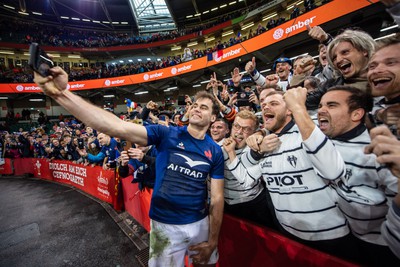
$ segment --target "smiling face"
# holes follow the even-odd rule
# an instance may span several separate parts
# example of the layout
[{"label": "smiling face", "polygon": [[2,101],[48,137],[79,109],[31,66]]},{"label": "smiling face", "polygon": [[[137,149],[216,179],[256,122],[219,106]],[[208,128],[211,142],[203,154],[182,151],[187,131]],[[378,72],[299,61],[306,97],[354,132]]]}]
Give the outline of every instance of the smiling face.
[{"label": "smiling face", "polygon": [[400,44],[395,44],[386,47],[379,50],[372,56],[368,66],[368,72],[367,77],[372,90],[372,94],[374,97],[379,96],[385,96],[389,100],[394,98],[400,95]]},{"label": "smiling face", "polygon": [[237,115],[232,126],[231,135],[231,137],[235,140],[237,149],[242,148],[246,146],[246,140],[250,135],[254,133],[257,127],[257,121],[253,119],[247,118],[242,118],[238,116]]},{"label": "smiling face", "polygon": [[215,142],[219,142],[220,141],[229,133],[229,129],[228,125],[225,122],[218,120],[211,125],[210,129],[210,133],[212,138]]},{"label": "smiling face", "polygon": [[350,112],[348,104],[348,99],[351,94],[349,92],[338,90],[329,91],[323,95],[319,105],[318,114],[318,121],[320,129],[324,134],[331,138],[334,138],[345,133],[349,131],[359,124],[359,119],[358,115],[356,111]]},{"label": "smiling face", "polygon": [[287,109],[286,104],[281,94],[274,94],[267,96],[264,100],[262,104],[262,112],[264,123],[264,127],[268,130],[274,133],[279,133],[283,128],[291,119],[291,112]]},{"label": "smiling face", "polygon": [[106,135],[107,134],[100,133],[98,136],[98,140],[100,145],[103,146],[105,146],[109,144],[110,142],[110,136]]},{"label": "smiling face", "polygon": [[364,75],[368,61],[367,52],[357,50],[350,42],[344,41],[337,44],[337,46],[332,49],[331,56],[332,61],[335,68],[340,71],[344,78],[349,78],[360,77]]},{"label": "smiling face", "polygon": [[291,66],[289,63],[285,62],[281,62],[276,64],[276,73],[279,77],[280,80],[287,80],[289,76],[290,72]]},{"label": "smiling face", "polygon": [[189,119],[189,123],[195,126],[202,127],[206,127],[208,128],[211,122],[214,121],[216,116],[212,114],[212,109],[213,103],[211,99],[205,98],[201,98],[197,99],[192,108],[190,112]]}]

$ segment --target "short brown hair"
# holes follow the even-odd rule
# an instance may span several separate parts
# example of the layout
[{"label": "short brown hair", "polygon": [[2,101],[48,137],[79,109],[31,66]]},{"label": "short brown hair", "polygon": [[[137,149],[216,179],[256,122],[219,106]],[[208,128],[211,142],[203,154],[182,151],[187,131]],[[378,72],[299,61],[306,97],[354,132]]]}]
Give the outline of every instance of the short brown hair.
[{"label": "short brown hair", "polygon": [[197,92],[194,98],[196,102],[199,99],[203,98],[210,99],[212,102],[212,113],[213,115],[217,115],[218,114],[220,110],[219,105],[214,95],[206,91],[201,91]]}]

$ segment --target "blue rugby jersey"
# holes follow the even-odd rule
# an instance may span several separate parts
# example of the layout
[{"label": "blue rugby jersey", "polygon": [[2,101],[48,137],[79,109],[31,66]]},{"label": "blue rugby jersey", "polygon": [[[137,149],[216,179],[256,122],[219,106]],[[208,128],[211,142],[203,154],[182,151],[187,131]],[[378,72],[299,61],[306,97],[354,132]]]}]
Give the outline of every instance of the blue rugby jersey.
[{"label": "blue rugby jersey", "polygon": [[202,219],[208,215],[207,198],[207,177],[209,176],[215,179],[224,179],[224,161],[221,149],[207,134],[203,140],[194,139],[188,132],[186,127],[167,127],[159,125],[151,125],[146,127],[148,138],[148,145],[156,145],[158,152],[156,163],[156,180],[150,208],[150,218],[163,223],[172,224],[186,224],[195,222]]}]

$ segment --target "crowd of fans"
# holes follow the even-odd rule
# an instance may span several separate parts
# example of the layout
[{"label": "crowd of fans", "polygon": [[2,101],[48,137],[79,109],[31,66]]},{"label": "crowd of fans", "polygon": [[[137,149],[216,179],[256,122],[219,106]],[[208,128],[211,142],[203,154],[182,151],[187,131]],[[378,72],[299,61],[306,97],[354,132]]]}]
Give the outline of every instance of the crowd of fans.
[{"label": "crowd of fans", "polygon": [[[185,97],[181,106],[161,109],[152,101],[120,114],[120,119],[143,125],[164,125],[145,129],[152,133],[166,128],[196,124],[197,130],[210,124],[207,135],[222,148],[225,181],[224,190],[225,212],[271,228],[301,243],[342,258],[368,266],[398,266],[400,262],[400,201],[399,197],[400,155],[400,78],[400,34],[377,43],[367,32],[348,29],[334,37],[318,26],[308,29],[309,37],[318,41],[319,61],[309,56],[300,56],[293,60],[283,57],[276,60],[273,67],[274,73],[265,77],[257,71],[255,57],[245,65],[245,71],[255,84],[241,84],[243,75],[237,67],[232,71],[230,84],[223,84],[214,73],[206,87],[207,93],[199,92],[200,98]],[[136,161],[146,161],[142,168],[158,163],[144,156],[154,157],[158,154],[150,147],[140,147],[84,126],[79,120],[73,119],[60,121],[48,134],[40,129],[3,134],[4,154],[9,157],[43,157],[68,160],[84,164],[101,164],[106,170],[120,165],[135,170],[139,169]],[[65,88],[51,88],[41,84],[43,89],[56,95]],[[185,161],[190,165],[210,165],[187,157]],[[120,120],[102,114],[108,125]],[[101,111],[93,107],[82,119],[92,117],[93,113]],[[138,175],[125,169],[122,177],[132,174],[135,181]],[[192,136],[191,142],[199,144],[204,140]],[[81,106],[69,107],[78,116]],[[124,124],[128,128],[143,132],[142,128]],[[184,151],[187,144],[183,142],[177,146]],[[202,156],[212,158],[208,149]],[[106,131],[106,126],[91,122]],[[155,144],[157,149],[165,144]],[[197,171],[187,170],[188,175]],[[215,114],[210,109],[217,108]]]},{"label": "crowd of fans", "polygon": [[[29,43],[34,42],[38,42],[44,45],[59,46],[74,46],[83,47],[112,46],[154,42],[174,38],[194,32],[200,33],[203,30],[216,25],[225,21],[241,15],[244,10],[220,17],[212,23],[200,25],[190,29],[184,29],[167,33],[158,33],[147,37],[139,36],[134,36],[126,33],[120,34],[90,32],[90,38],[87,37],[88,33],[84,31],[80,31],[69,29],[60,30],[50,26],[44,28],[40,25],[18,21],[5,20],[4,24],[0,24],[4,31],[0,31],[0,37],[6,35],[3,39],[11,38],[12,41]],[[93,64],[87,67],[80,66],[65,68],[71,81],[78,81],[82,80],[115,77],[141,73],[176,65],[190,60],[212,55],[216,51],[227,48],[243,41],[259,35],[285,22],[286,18],[281,16],[276,19],[270,19],[264,27],[260,22],[254,32],[251,28],[246,36],[242,36],[240,32],[228,40],[223,42],[219,41],[212,46],[205,49],[199,49],[185,48],[182,55],[174,55],[163,57],[158,61],[135,62],[127,63],[106,64],[102,63],[98,64]],[[0,83],[27,83],[33,81],[33,76],[31,71],[28,66],[10,66],[7,68],[0,66]],[[303,13],[315,8],[316,6],[314,1],[305,1]],[[297,6],[288,19],[292,19],[300,14],[300,10]],[[7,30],[12,28],[14,30],[8,33]],[[21,36],[26,39],[20,41]],[[322,1],[323,4],[330,1]],[[248,9],[255,8],[255,6]]]}]

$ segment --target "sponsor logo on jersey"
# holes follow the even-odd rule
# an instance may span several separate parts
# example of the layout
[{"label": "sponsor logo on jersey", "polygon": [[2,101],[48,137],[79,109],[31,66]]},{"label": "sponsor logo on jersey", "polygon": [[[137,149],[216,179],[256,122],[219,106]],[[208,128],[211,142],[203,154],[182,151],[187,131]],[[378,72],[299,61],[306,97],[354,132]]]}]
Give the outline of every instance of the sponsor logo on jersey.
[{"label": "sponsor logo on jersey", "polygon": [[211,160],[212,158],[212,154],[210,150],[206,150],[208,151],[204,151],[204,155],[209,159]]},{"label": "sponsor logo on jersey", "polygon": [[290,163],[292,167],[296,168],[297,161],[297,157],[296,157],[292,155],[291,155],[287,157],[287,161]]},{"label": "sponsor logo on jersey", "polygon": [[172,170],[186,175],[189,176],[196,178],[203,178],[203,173],[198,171],[183,167],[176,164],[170,163],[167,168],[168,170]]},{"label": "sponsor logo on jersey", "polygon": [[265,161],[267,162],[263,162],[261,165],[262,168],[266,167],[271,168],[272,166],[272,161]]},{"label": "sponsor logo on jersey", "polygon": [[176,153],[174,154],[177,155],[185,159],[186,161],[185,163],[191,167],[191,168],[201,165],[209,165],[209,163],[201,161],[196,161],[191,159],[187,156],[182,154]]},{"label": "sponsor logo on jersey", "polygon": [[[280,186],[278,187],[287,186],[303,186],[304,184],[302,180],[302,175],[294,175],[292,176],[286,175],[282,176],[270,176],[266,178],[266,182],[268,186]],[[305,189],[307,189],[306,186]]]},{"label": "sponsor logo on jersey", "polygon": [[352,170],[350,169],[346,169],[345,178],[347,180],[349,180],[351,178],[352,174]]},{"label": "sponsor logo on jersey", "polygon": [[176,146],[181,149],[185,149],[185,147],[183,143],[181,142]]}]

